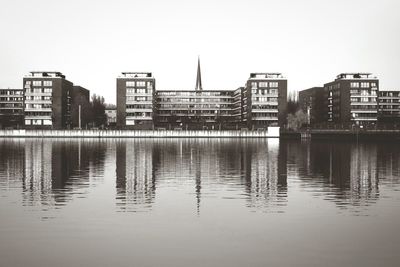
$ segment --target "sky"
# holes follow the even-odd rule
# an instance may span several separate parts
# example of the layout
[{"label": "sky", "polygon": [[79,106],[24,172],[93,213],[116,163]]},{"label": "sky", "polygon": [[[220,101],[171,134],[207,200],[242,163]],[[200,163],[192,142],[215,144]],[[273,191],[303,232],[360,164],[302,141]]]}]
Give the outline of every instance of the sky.
[{"label": "sky", "polygon": [[47,0],[0,0],[0,88],[22,88],[22,77],[32,71],[60,71],[71,81],[105,97],[107,103],[115,103],[116,79],[121,72],[134,71],[152,72],[156,80],[156,90],[171,89],[195,89],[197,59],[200,55],[203,89],[234,89],[244,85],[251,72],[281,72],[288,80],[289,92],[322,85],[334,79],[337,74],[344,72],[371,72],[380,79],[380,90],[400,89],[400,15],[400,1],[396,0],[223,0],[192,1],[188,0],[153,0],[139,1],[117,0],[107,1],[71,0],[67,1]]}]

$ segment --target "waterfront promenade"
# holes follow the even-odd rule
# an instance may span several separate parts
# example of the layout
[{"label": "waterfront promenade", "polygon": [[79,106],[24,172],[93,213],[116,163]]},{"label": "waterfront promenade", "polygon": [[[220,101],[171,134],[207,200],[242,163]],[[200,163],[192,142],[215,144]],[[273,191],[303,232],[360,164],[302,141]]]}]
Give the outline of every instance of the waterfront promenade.
[{"label": "waterfront promenade", "polygon": [[279,138],[280,134],[279,127],[268,127],[268,130],[246,131],[248,130],[169,130],[0,130],[0,137],[11,138]]}]

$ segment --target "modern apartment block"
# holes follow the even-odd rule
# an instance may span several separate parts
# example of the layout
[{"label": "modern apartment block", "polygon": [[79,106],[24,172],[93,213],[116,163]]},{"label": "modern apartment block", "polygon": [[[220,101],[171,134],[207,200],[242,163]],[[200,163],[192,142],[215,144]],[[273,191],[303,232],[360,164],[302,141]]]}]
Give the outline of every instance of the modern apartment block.
[{"label": "modern apartment block", "polygon": [[378,118],[379,122],[386,123],[399,123],[400,121],[400,91],[395,91],[391,90],[393,91],[379,91],[379,109]]},{"label": "modern apartment block", "polygon": [[169,90],[167,91],[161,90],[156,92],[156,122],[157,126],[166,128],[169,125],[181,126],[185,125],[194,124],[207,129],[213,129],[222,123],[228,123],[234,120],[232,112],[233,108],[233,90]]},{"label": "modern apartment block", "polygon": [[220,129],[222,125],[226,128],[248,127],[252,129],[263,128],[270,126],[282,126],[286,124],[287,108],[287,80],[279,73],[252,73],[245,86],[234,90],[203,90],[201,82],[200,66],[198,64],[197,78],[195,90],[155,90],[155,79],[151,73],[135,72],[124,72],[117,80],[117,128],[162,128],[169,129],[173,128],[208,129]]},{"label": "modern apartment block", "polygon": [[308,115],[308,123],[311,124],[319,123],[324,121],[324,87],[313,87],[308,89],[300,91],[299,94],[299,104],[304,113]]},{"label": "modern apartment block", "polygon": [[123,72],[121,76],[117,78],[117,127],[120,128],[141,128],[139,127],[148,128],[153,127],[154,123],[155,93],[155,79],[152,75],[152,73],[146,72]]},{"label": "modern apartment block", "polygon": [[74,87],[73,83],[67,80],[61,72],[35,71],[23,78],[24,110],[24,122],[26,128],[39,128],[64,129],[73,127],[72,114],[79,111],[77,109],[73,109],[74,101],[78,95],[81,95],[88,100],[88,95],[89,91],[81,87]]},{"label": "modern apartment block", "polygon": [[23,126],[23,89],[13,89],[7,88],[9,89],[0,89],[0,128],[19,128]]},{"label": "modern apartment block", "polygon": [[378,114],[378,102],[379,80],[370,73],[343,73],[338,75],[335,80],[324,85],[326,103],[327,117],[328,122],[331,122],[343,124],[356,124],[360,125],[365,124],[373,124],[377,122]]},{"label": "modern apartment block", "polygon": [[243,97],[244,113],[246,113],[244,120],[247,124],[249,128],[261,128],[267,126],[284,126],[287,121],[287,79],[280,73],[251,73],[249,78],[243,91]]}]

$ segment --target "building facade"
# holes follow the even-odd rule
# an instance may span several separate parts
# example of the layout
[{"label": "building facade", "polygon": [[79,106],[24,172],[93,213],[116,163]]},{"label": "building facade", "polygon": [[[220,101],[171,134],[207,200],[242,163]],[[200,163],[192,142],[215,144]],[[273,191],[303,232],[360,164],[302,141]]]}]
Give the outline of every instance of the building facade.
[{"label": "building facade", "polygon": [[392,90],[393,91],[379,91],[379,106],[378,121],[384,123],[400,123],[400,91],[396,91]]},{"label": "building facade", "polygon": [[222,123],[226,124],[234,121],[233,112],[233,90],[164,90],[156,91],[156,123],[157,127],[165,128],[178,127],[192,128],[209,129],[218,129]]},{"label": "building facade", "polygon": [[313,87],[308,89],[300,91],[299,94],[299,104],[304,113],[307,114],[308,120],[308,124],[315,124],[319,123],[324,122],[324,87]]},{"label": "building facade", "polygon": [[327,116],[327,121],[338,124],[353,125],[376,124],[378,117],[378,102],[379,80],[370,73],[342,73],[333,81],[324,85],[325,99],[325,109]]},{"label": "building facade", "polygon": [[243,95],[242,103],[244,110],[244,120],[247,124],[249,128],[262,128],[268,126],[278,126],[283,127],[287,122],[287,79],[280,73],[251,73],[250,76],[242,93]]},{"label": "building facade", "polygon": [[152,73],[144,72],[123,72],[121,76],[117,78],[117,127],[122,129],[125,128],[153,128],[154,124],[155,93],[155,79],[152,75]]},{"label": "building facade", "polygon": [[[78,105],[86,105],[89,101],[89,91],[79,86],[74,86],[72,82],[68,81],[64,75],[60,72],[50,72],[34,71],[27,75],[23,79],[24,111],[24,123],[26,128],[37,129],[65,129],[77,127],[78,113]],[[87,114],[82,112],[81,116],[83,117]]]},{"label": "building facade", "polygon": [[110,127],[115,127],[117,122],[117,109],[114,107],[106,107],[105,112],[107,119],[107,126]]},{"label": "building facade", "polygon": [[7,88],[9,89],[0,89],[0,128],[19,128],[23,126],[23,89],[13,89]]},{"label": "building facade", "polygon": [[195,90],[155,90],[155,79],[151,73],[137,72],[124,72],[117,80],[117,127],[121,129],[128,128],[146,129],[150,128],[177,129],[236,129],[246,127],[251,129],[264,128],[271,126],[282,126],[286,124],[287,108],[287,80],[279,73],[252,73],[245,86],[234,90],[203,90],[201,80],[200,65],[199,62]]},{"label": "building facade", "polygon": [[89,123],[89,115],[91,107],[90,106],[90,91],[87,89],[81,86],[75,86],[74,84],[72,91],[71,97],[72,101],[71,106],[71,127],[74,128],[86,128]]}]

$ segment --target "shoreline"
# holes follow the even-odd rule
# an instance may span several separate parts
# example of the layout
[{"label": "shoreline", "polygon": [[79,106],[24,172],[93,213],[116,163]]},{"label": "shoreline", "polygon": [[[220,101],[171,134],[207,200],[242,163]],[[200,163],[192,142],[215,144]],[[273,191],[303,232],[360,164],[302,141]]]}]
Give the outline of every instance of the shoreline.
[{"label": "shoreline", "polygon": [[0,130],[0,138],[279,138],[280,136],[279,127],[268,127],[268,130],[247,131],[237,130]]}]

